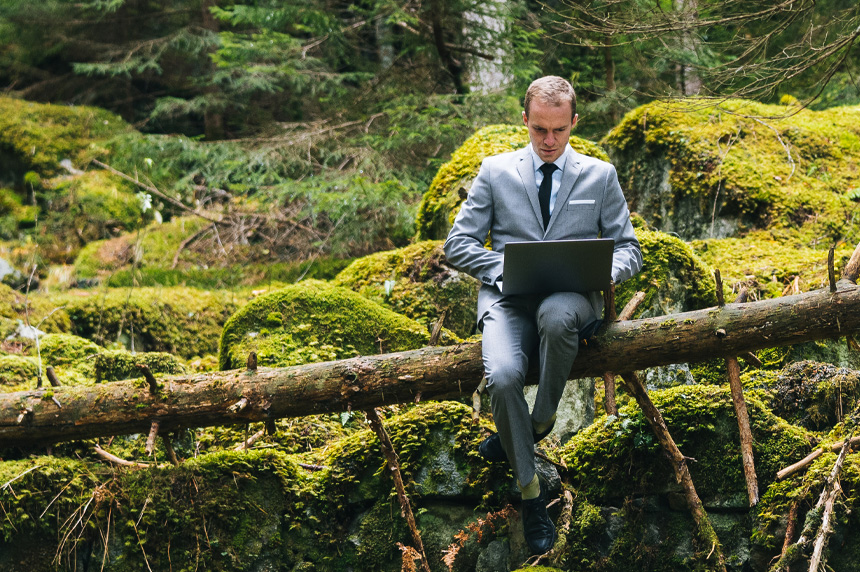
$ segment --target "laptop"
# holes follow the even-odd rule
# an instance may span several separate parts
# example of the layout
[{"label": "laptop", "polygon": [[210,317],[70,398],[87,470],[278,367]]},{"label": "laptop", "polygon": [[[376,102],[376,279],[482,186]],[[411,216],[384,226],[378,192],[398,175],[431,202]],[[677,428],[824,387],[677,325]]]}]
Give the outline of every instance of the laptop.
[{"label": "laptop", "polygon": [[614,245],[614,239],[608,238],[594,239],[509,242],[505,245],[502,287],[502,294],[507,295],[548,293],[557,292],[585,292],[607,290],[610,284]]}]

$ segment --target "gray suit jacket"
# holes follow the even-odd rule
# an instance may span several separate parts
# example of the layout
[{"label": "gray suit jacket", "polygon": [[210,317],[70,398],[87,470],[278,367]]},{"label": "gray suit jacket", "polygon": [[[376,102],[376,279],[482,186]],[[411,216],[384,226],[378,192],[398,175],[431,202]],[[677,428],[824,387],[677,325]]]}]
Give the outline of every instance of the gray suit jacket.
[{"label": "gray suit jacket", "polygon": [[[612,279],[618,283],[631,277],[641,269],[642,259],[639,244],[629,219],[629,211],[612,164],[577,153],[568,144],[566,162],[552,215],[544,233],[532,156],[528,147],[515,151],[486,158],[457,216],[444,246],[446,256],[453,265],[480,280],[482,284],[478,297],[478,323],[480,328],[487,309],[503,297],[495,283],[502,276],[504,248],[508,241],[573,239],[602,237],[615,239]],[[590,292],[589,298],[597,316],[602,315],[603,301],[599,292]],[[484,247],[489,232],[491,239],[492,251]]]}]

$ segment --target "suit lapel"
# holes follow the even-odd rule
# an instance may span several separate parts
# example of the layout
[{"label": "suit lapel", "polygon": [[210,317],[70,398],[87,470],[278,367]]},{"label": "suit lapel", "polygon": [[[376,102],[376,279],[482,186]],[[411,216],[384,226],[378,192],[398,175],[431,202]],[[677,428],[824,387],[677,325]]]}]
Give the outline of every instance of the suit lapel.
[{"label": "suit lapel", "polygon": [[523,189],[531,204],[538,224],[542,227],[543,225],[541,212],[537,194],[537,189],[535,177],[534,166],[530,150],[526,147],[520,157],[516,167],[523,183]]},{"label": "suit lapel", "polygon": [[553,208],[553,212],[546,230],[546,235],[551,230],[555,222],[561,215],[564,210],[575,183],[581,172],[581,164],[578,157],[578,154],[570,148],[566,151],[568,153],[560,185]]}]

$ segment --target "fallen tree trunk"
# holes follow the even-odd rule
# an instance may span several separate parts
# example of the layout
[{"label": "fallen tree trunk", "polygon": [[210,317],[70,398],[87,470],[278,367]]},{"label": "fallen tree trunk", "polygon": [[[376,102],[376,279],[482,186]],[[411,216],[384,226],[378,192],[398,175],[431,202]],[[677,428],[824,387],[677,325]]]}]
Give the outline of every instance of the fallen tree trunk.
[{"label": "fallen tree trunk", "polygon": [[[366,410],[380,405],[470,395],[483,377],[480,343],[471,343],[276,369],[236,370],[205,374],[163,377],[156,392],[143,380],[108,383],[89,387],[56,387],[0,395],[0,447],[48,443],[93,437],[147,432],[156,420],[164,433],[180,428],[242,423],[349,410]],[[571,378],[598,376],[607,371],[631,371],[650,367],[738,355],[747,351],[838,337],[860,331],[860,287],[843,280],[835,293],[827,289],[757,302],[738,304],[652,318],[611,323],[581,350],[572,369]]]}]

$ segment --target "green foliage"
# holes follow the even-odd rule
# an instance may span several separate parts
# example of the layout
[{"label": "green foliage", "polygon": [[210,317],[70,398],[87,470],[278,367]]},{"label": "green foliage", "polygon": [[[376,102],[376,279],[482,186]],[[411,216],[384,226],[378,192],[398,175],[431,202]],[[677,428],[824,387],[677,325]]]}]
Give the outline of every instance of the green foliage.
[{"label": "green foliage", "polygon": [[333,284],[349,288],[376,302],[410,318],[430,328],[444,315],[443,326],[451,330],[458,336],[465,338],[472,334],[476,323],[475,309],[479,284],[475,279],[450,267],[445,259],[441,241],[422,241],[401,249],[372,254],[354,261],[336,277]]},{"label": "green foliage", "polygon": [[96,383],[99,383],[144,377],[138,365],[146,365],[153,374],[166,374],[173,375],[185,373],[186,369],[182,362],[171,354],[160,352],[147,352],[133,353],[123,350],[113,350],[99,352],[94,358],[94,374]]},{"label": "green foliage", "polygon": [[[418,323],[391,311],[349,290],[314,281],[308,281],[260,296],[244,306],[230,318],[224,326],[219,349],[219,365],[222,370],[241,367],[246,363],[249,352],[256,351],[260,366],[285,366],[418,348],[426,344],[429,338],[427,330]],[[280,314],[282,322],[275,324],[267,319]]]},{"label": "green foliage", "polygon": [[[442,240],[446,237],[461,204],[465,199],[472,182],[477,175],[483,159],[489,156],[522,148],[529,143],[527,127],[520,125],[491,125],[478,130],[453,153],[451,160],[440,168],[423,198],[418,213],[416,223],[418,240]],[[606,153],[596,144],[572,135],[569,143],[577,152],[604,160],[608,160]]]},{"label": "green foliage", "polygon": [[215,353],[222,326],[243,300],[239,295],[228,292],[212,292],[183,287],[167,288],[108,288],[91,292],[83,291],[57,295],[54,300],[64,305],[76,335],[107,345],[118,341],[137,351],[163,351],[187,358]]}]

